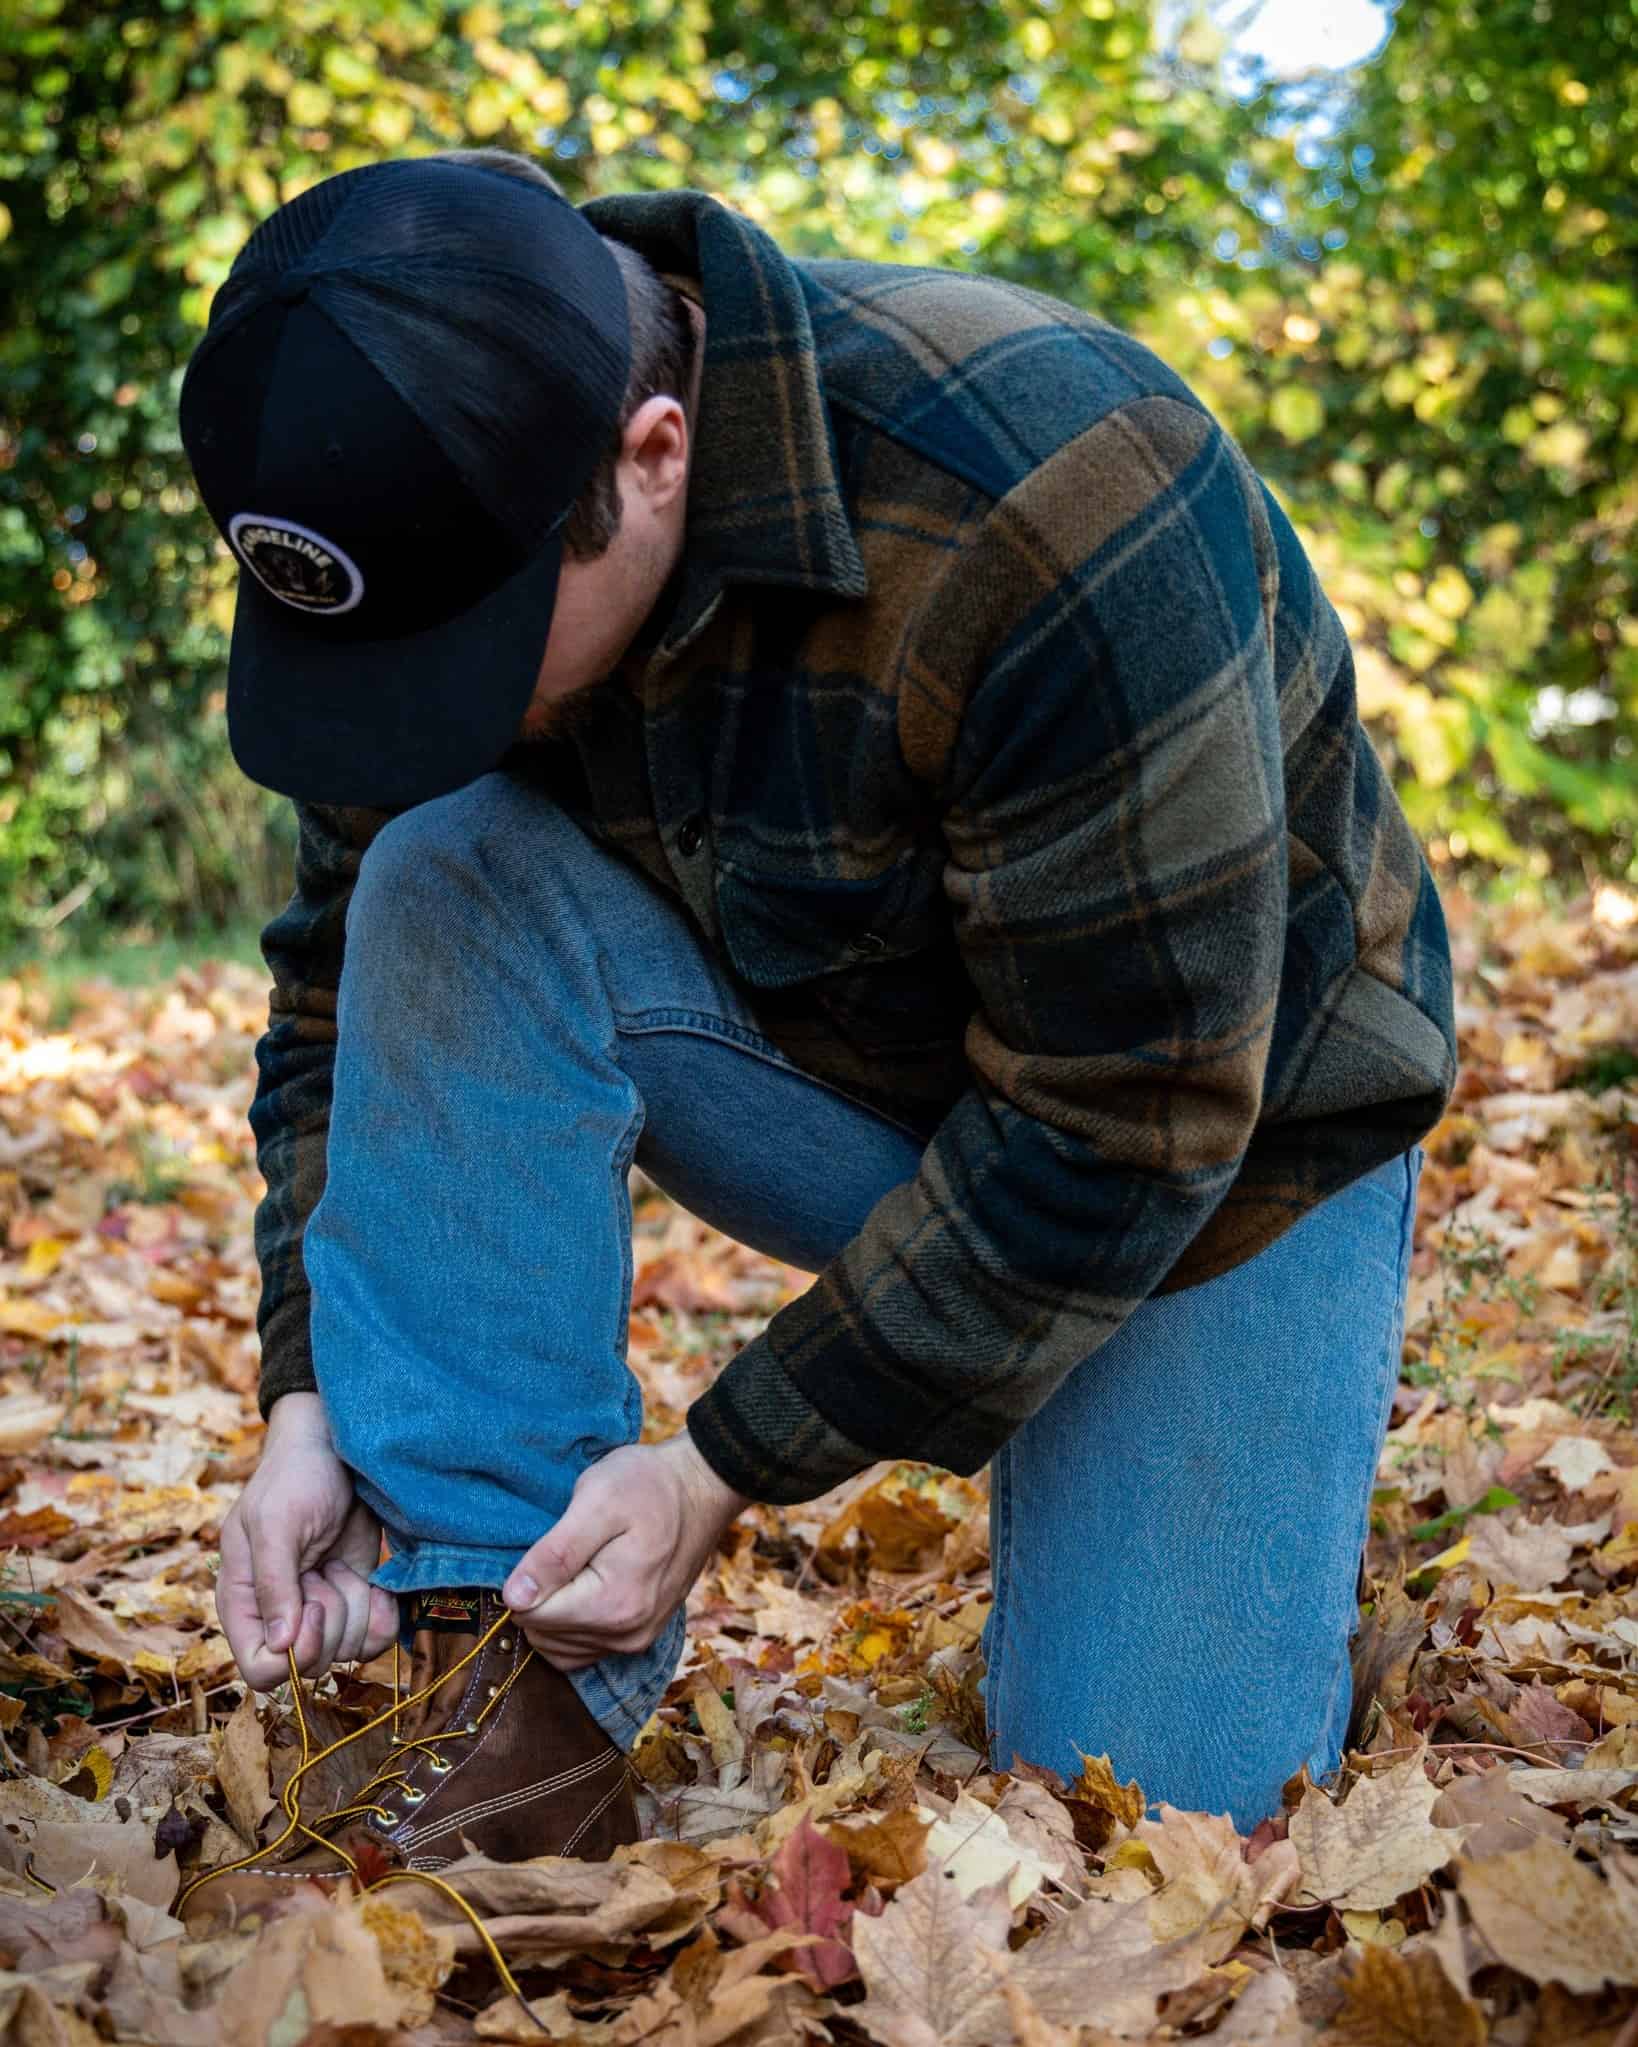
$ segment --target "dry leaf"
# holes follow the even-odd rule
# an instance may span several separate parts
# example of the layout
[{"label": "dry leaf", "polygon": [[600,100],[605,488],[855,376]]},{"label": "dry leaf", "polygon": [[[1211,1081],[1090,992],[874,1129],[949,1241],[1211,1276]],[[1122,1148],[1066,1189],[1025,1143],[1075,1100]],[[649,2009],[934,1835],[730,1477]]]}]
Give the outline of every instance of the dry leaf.
[{"label": "dry leaf", "polygon": [[1143,2037],[1154,2029],[1159,1998],[1191,1986],[1209,1968],[1210,1934],[1196,1934],[1165,1943],[1155,1941],[1147,1899],[1117,1906],[1093,1899],[1075,1908],[1014,1959],[1012,1976],[1046,2018],[1061,2024],[1091,2024],[1121,2039]]},{"label": "dry leaf", "polygon": [[1157,1939],[1168,1940],[1205,1931],[1208,1960],[1219,1962],[1231,1954],[1244,1932],[1265,1926],[1273,1907],[1295,1887],[1299,1874],[1297,1849],[1289,1840],[1275,1842],[1251,1865],[1244,1860],[1244,1844],[1227,1817],[1183,1812],[1161,1803],[1158,1821],[1140,1821],[1134,1835],[1147,1849],[1165,1884],[1150,1904],[1150,1922]]},{"label": "dry leaf", "polygon": [[1342,1980],[1343,2004],[1325,2036],[1339,2047],[1484,2047],[1489,2032],[1481,2009],[1453,1986],[1432,1952],[1403,1956],[1386,1947],[1374,1946],[1363,1949],[1352,1972]]},{"label": "dry leaf", "polygon": [[323,2021],[395,2029],[400,2000],[388,1983],[378,1948],[365,1925],[358,1900],[338,1897],[324,1910],[277,1918],[262,1931],[223,1985],[217,2001],[222,2012],[231,2013],[235,2038],[247,2047],[299,2047]]},{"label": "dry leaf", "polygon": [[1459,1890],[1479,1930],[1500,1960],[1537,1983],[1558,1982],[1571,1991],[1592,1992],[1605,1984],[1638,1985],[1638,1882],[1619,1858],[1607,1863],[1605,1876],[1554,1841],[1539,1838],[1515,1853],[1459,1862],[1456,1873]]},{"label": "dry leaf", "polygon": [[916,1817],[929,1825],[924,1848],[929,1866],[953,1882],[964,1898],[999,1883],[1004,1885],[1010,1906],[1017,1910],[1047,1881],[1060,1875],[1065,1864],[1061,1851],[1046,1862],[1037,1850],[1018,1842],[1009,1831],[1004,1816],[962,1791],[947,1814],[941,1816],[926,1806],[916,1807]]},{"label": "dry leaf", "polygon": [[1522,1848],[1538,1835],[1566,1842],[1570,1834],[1567,1823],[1520,1796],[1514,1786],[1515,1772],[1499,1765],[1472,1776],[1457,1777],[1441,1791],[1430,1812],[1434,1825],[1444,1828],[1465,1828],[1464,1855],[1477,1859]]},{"label": "dry leaf", "polygon": [[1430,1813],[1440,1794],[1425,1775],[1421,1750],[1387,1773],[1358,1780],[1340,1807],[1318,1788],[1310,1785],[1290,1823],[1290,1838],[1301,1863],[1298,1899],[1356,1909],[1387,1907],[1449,1861],[1462,1846],[1459,1831],[1434,1827]]},{"label": "dry leaf", "polygon": [[1297,1993],[1293,1980],[1275,1966],[1256,1974],[1236,1998],[1224,2020],[1211,2036],[1215,2047],[1308,2047],[1318,2037],[1299,2015]]},{"label": "dry leaf", "polygon": [[252,1695],[248,1692],[222,1731],[217,1757],[217,1774],[232,1823],[249,1847],[257,1844],[260,1822],[275,1803],[270,1783],[268,1747]]},{"label": "dry leaf", "polygon": [[1005,1948],[1012,1915],[1000,1886],[964,1898],[956,1882],[932,1868],[901,1889],[879,1918],[858,1917],[853,1936],[854,1953],[869,1993],[864,2003],[851,2008],[850,2016],[884,2047],[989,2047],[994,2040],[998,1982],[1008,1966]]},{"label": "dry leaf", "polygon": [[[535,1965],[636,1938],[671,1912],[676,1897],[666,1877],[636,1861],[613,1861],[600,1864],[549,1856],[518,1863],[500,1863],[480,1855],[468,1855],[437,1873],[481,1915],[491,1935],[513,1961]],[[463,1913],[431,1889],[418,1887],[414,1906],[433,1923],[453,1927],[457,1953],[473,1952],[482,1945]]]},{"label": "dry leaf", "polygon": [[1495,1515],[1481,1515],[1468,1523],[1468,1559],[1494,1583],[1529,1591],[1555,1585],[1568,1571],[1575,1543],[1563,1529],[1551,1522],[1532,1524]]},{"label": "dry leaf", "polygon": [[830,1838],[845,1850],[855,1873],[880,1886],[896,1886],[912,1880],[926,1868],[929,1823],[913,1810],[904,1806],[880,1818],[857,1822],[836,1822],[826,1830]]}]

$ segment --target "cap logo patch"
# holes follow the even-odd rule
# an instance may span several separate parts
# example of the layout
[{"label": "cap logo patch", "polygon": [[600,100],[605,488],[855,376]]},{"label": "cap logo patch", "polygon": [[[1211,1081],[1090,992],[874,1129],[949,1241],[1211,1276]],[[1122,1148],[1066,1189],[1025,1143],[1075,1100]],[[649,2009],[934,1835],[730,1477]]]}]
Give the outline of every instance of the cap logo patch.
[{"label": "cap logo patch", "polygon": [[229,521],[228,536],[244,564],[271,595],[291,607],[309,613],[338,615],[355,609],[364,594],[364,578],[347,553],[320,534],[296,522],[243,511]]}]

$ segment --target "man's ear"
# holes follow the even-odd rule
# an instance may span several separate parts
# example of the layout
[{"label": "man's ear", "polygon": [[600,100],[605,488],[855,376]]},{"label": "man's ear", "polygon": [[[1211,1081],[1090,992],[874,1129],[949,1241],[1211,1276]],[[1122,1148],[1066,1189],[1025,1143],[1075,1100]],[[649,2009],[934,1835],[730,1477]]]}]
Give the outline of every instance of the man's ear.
[{"label": "man's ear", "polygon": [[689,432],[686,414],[679,400],[668,394],[656,394],[639,406],[628,421],[622,433],[622,460],[631,467],[633,484],[648,498],[651,510],[660,510],[686,489],[689,453]]}]

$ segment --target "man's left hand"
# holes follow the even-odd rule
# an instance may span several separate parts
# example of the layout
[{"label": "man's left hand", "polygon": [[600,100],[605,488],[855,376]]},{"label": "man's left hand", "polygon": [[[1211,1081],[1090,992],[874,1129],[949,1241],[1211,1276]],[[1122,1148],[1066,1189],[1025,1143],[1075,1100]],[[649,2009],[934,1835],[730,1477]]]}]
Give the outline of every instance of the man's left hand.
[{"label": "man's left hand", "polygon": [[524,1556],[508,1578],[503,1594],[528,1640],[552,1666],[565,1671],[588,1666],[610,1653],[643,1650],[657,1639],[726,1528],[748,1502],[717,1476],[685,1431],[660,1445],[626,1445],[607,1454],[581,1473],[565,1515]]}]

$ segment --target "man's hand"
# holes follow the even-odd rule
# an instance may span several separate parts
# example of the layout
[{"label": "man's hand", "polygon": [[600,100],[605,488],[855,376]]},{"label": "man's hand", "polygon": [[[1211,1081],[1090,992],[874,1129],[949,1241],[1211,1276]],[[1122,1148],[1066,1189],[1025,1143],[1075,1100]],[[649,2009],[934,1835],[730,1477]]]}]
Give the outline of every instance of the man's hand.
[{"label": "man's hand", "polygon": [[379,1523],[355,1495],[350,1476],[335,1453],[319,1397],[312,1393],[287,1393],[273,1406],[259,1466],[222,1526],[216,1609],[241,1674],[255,1689],[268,1690],[288,1676],[287,1651],[293,1646],[301,1673],[316,1678],[334,1662],[373,1657],[390,1643],[397,1629],[397,1604],[390,1594],[367,1583],[381,1552]]},{"label": "man's hand", "polygon": [[580,1474],[567,1513],[525,1555],[506,1582],[504,1597],[517,1614],[524,1634],[549,1663],[564,1671],[584,1667],[612,1652],[641,1650],[656,1640],[726,1527],[749,1501],[719,1479],[685,1432],[657,1446],[629,1445],[610,1452]]}]

